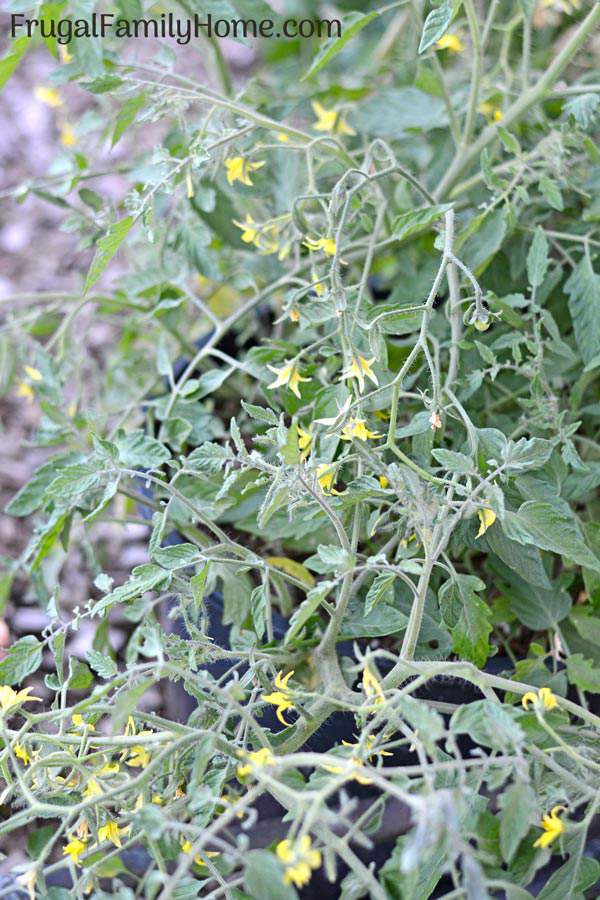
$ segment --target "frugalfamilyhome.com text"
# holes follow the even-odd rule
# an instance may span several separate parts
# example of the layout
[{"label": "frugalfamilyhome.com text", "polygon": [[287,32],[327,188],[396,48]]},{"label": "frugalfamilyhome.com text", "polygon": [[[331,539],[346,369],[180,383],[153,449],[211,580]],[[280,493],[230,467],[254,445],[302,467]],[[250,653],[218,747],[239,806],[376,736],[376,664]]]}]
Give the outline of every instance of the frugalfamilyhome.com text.
[{"label": "frugalfamilyhome.com text", "polygon": [[318,37],[323,38],[336,38],[342,36],[342,24],[340,20],[312,18],[272,20],[274,19],[218,18],[209,13],[180,18],[172,13],[163,13],[158,16],[149,18],[124,18],[111,13],[93,13],[87,18],[75,18],[29,17],[21,13],[11,13],[10,36],[14,38],[25,36],[31,37],[38,33],[44,39],[53,38],[60,44],[69,44],[73,39],[114,37],[119,38],[171,38],[181,45],[185,45],[202,36],[213,38],[280,38],[289,39]]}]

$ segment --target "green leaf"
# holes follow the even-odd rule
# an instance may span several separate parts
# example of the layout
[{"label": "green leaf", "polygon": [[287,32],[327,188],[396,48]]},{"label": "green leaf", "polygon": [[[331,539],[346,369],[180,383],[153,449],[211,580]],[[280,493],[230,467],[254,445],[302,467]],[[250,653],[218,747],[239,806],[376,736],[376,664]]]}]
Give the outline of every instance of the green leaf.
[{"label": "green leaf", "polygon": [[270,409],[247,403],[242,399],[241,405],[249,416],[254,419],[269,425],[277,426],[279,423],[279,417]]},{"label": "green leaf", "polygon": [[360,104],[354,116],[354,121],[358,120],[359,127],[371,135],[391,139],[401,139],[414,129],[425,132],[442,127],[447,123],[447,113],[443,99],[424,92],[413,86],[399,88],[385,87],[381,89]]},{"label": "green leaf", "polygon": [[446,31],[453,17],[453,4],[445,0],[442,4],[430,12],[425,20],[417,53],[421,54],[440,39]]},{"label": "green leaf", "polygon": [[468,734],[476,743],[502,751],[513,747],[518,748],[522,745],[525,739],[525,734],[517,720],[522,711],[487,700],[482,700],[462,705],[453,713],[450,723],[451,729],[457,734]]},{"label": "green leaf", "polygon": [[124,692],[119,694],[114,709],[113,717],[111,722],[113,735],[122,731],[124,724],[128,718],[135,710],[139,701],[150,688],[156,683],[154,678],[148,678],[135,686]]},{"label": "green leaf", "polygon": [[585,691],[593,693],[600,693],[600,669],[594,667],[592,661],[585,659],[582,654],[573,654],[568,657],[566,662],[567,668],[567,674],[570,682]]},{"label": "green leaf", "polygon": [[556,210],[561,211],[564,209],[564,204],[561,192],[554,180],[544,174],[539,178],[539,187],[542,194],[550,206]]},{"label": "green leaf", "polygon": [[565,284],[565,290],[569,297],[568,305],[574,328],[577,346],[585,363],[590,363],[600,352],[600,276],[594,272],[586,254],[578,264]]},{"label": "green leaf", "polygon": [[440,448],[432,450],[432,454],[435,458],[446,471],[457,472],[461,474],[473,473],[476,468],[472,459],[465,455],[455,451]]},{"label": "green leaf", "polygon": [[296,900],[297,894],[293,887],[285,884],[283,879],[284,873],[283,867],[275,855],[265,850],[254,850],[246,854],[246,866],[244,882],[244,891],[254,900]]},{"label": "green leaf", "polygon": [[87,691],[94,681],[92,673],[87,665],[80,660],[74,657],[69,657],[69,675],[67,682],[69,690]]},{"label": "green leaf", "polygon": [[[478,215],[474,216],[467,227],[463,246],[460,252],[460,258],[477,274],[484,270],[497,253],[503,243],[507,229],[507,214],[504,208],[498,208],[493,212],[486,211]],[[459,252],[461,240],[455,252]]]},{"label": "green leaf", "polygon": [[194,392],[194,399],[201,399],[219,389],[225,381],[233,372],[233,368],[215,368],[202,374],[198,380],[197,386]]},{"label": "green leaf", "polygon": [[393,235],[398,240],[403,240],[416,233],[423,231],[434,222],[444,215],[448,210],[452,208],[452,204],[442,204],[425,207],[417,210],[412,210],[402,214],[396,218],[393,228]]},{"label": "green leaf", "polygon": [[569,617],[580,637],[593,643],[600,648],[600,620],[587,606],[575,606],[571,611]]},{"label": "green leaf", "polygon": [[595,859],[579,853],[573,853],[567,862],[553,873],[537,896],[537,900],[584,900],[585,892],[595,884],[600,876],[600,863]]},{"label": "green leaf", "polygon": [[116,664],[111,657],[104,653],[92,649],[86,652],[86,657],[91,668],[102,678],[106,679],[114,676],[119,672]]},{"label": "green leaf", "polygon": [[507,884],[505,888],[506,896],[506,900],[532,900],[532,895],[526,890],[516,885],[509,885]]},{"label": "green leaf", "polygon": [[458,574],[440,587],[439,596],[440,608],[444,621],[450,628],[453,640],[453,649],[460,657],[471,661],[481,668],[489,656],[488,636],[492,629],[491,620],[491,608],[475,593],[485,589],[485,584],[477,577],[468,575]]},{"label": "green leaf", "polygon": [[197,564],[201,560],[199,548],[195,545],[190,543],[181,543],[165,547],[158,548],[154,553],[153,559],[161,567],[170,571]]},{"label": "green leaf", "polygon": [[146,434],[141,428],[124,435],[118,435],[115,441],[118,450],[121,463],[128,467],[134,468],[141,467],[145,469],[155,469],[171,458],[171,454],[167,447],[155,438]]},{"label": "green leaf", "polygon": [[500,138],[503,144],[508,151],[516,155],[520,154],[521,150],[519,142],[515,136],[502,126],[498,124],[497,129]]},{"label": "green leaf", "polygon": [[7,52],[0,61],[0,91],[2,90],[22,60],[30,44],[31,40],[29,36],[23,36],[16,39],[11,43]]},{"label": "green leaf", "polygon": [[550,589],[550,582],[543,566],[539,549],[527,544],[521,544],[512,540],[506,535],[501,527],[495,526],[487,531],[481,540],[483,545],[484,541],[491,551],[507,566],[513,570],[523,579],[530,584],[546,589]]},{"label": "green leaf", "polygon": [[97,282],[133,226],[135,220],[133,216],[128,216],[111,225],[105,235],[98,240],[96,252],[87,275],[84,286],[84,293],[88,292],[91,287]]},{"label": "green leaf", "polygon": [[76,454],[60,454],[53,456],[37,469],[29,481],[10,501],[5,510],[7,514],[15,516],[27,516],[43,505],[47,488],[54,480],[65,465],[75,462]]},{"label": "green leaf", "polygon": [[102,479],[102,474],[97,462],[92,461],[65,467],[59,470],[59,473],[46,489],[46,498],[55,501],[56,505],[62,508],[66,508],[74,504],[82,495],[87,494],[100,486]]},{"label": "green leaf", "polygon": [[19,684],[23,679],[37,670],[41,664],[43,646],[34,635],[28,635],[14,642],[4,658],[0,663],[0,684],[11,685]]},{"label": "green leaf", "polygon": [[82,85],[86,90],[94,94],[100,94],[115,90],[124,84],[123,79],[116,75],[112,74],[104,74],[88,82],[83,82]]},{"label": "green leaf", "polygon": [[215,443],[206,442],[192,452],[187,459],[187,464],[189,468],[207,473],[218,473],[223,467],[229,457],[229,451],[225,448]]},{"label": "green leaf", "polygon": [[518,591],[511,592],[509,596],[509,607],[523,624],[534,630],[541,630],[555,628],[569,613],[572,604],[572,600],[568,592],[557,587],[546,590],[533,584],[531,588],[526,594]]},{"label": "green leaf", "polygon": [[41,854],[45,847],[55,834],[55,827],[51,825],[47,825],[37,829],[27,836],[27,849],[29,854],[33,859],[37,859]]},{"label": "green leaf", "polygon": [[373,581],[367,593],[365,604],[365,614],[368,615],[381,603],[393,603],[394,593],[394,583],[396,578],[395,574],[383,572],[377,575]]},{"label": "green leaf", "polygon": [[397,709],[413,730],[417,732],[428,753],[434,756],[436,749],[436,743],[444,735],[445,725],[442,716],[435,710],[429,707],[421,701],[408,695],[397,696]]},{"label": "green leaf", "polygon": [[527,258],[527,270],[529,282],[533,287],[538,287],[543,283],[549,264],[549,245],[544,231],[539,225],[536,229],[533,240]]},{"label": "green leaf", "polygon": [[317,554],[305,560],[306,567],[321,574],[326,573],[337,573],[342,574],[348,571],[354,561],[343,548],[336,545],[326,545],[320,544],[317,549]]},{"label": "green leaf", "polygon": [[347,614],[342,624],[340,639],[345,640],[367,637],[378,637],[398,633],[405,628],[408,618],[405,614],[394,606],[382,603],[366,616],[363,603],[358,598],[354,598],[349,605]]},{"label": "green leaf", "polygon": [[190,579],[190,585],[195,603],[200,607],[204,600],[205,588],[210,566],[209,562],[206,562],[198,574],[197,574]]},{"label": "green leaf", "polygon": [[522,437],[517,443],[509,439],[503,449],[501,459],[504,463],[506,468],[515,471],[525,471],[542,467],[549,460],[556,442],[538,438],[527,439]]},{"label": "green leaf", "polygon": [[134,120],[138,112],[144,108],[147,98],[146,91],[142,92],[128,99],[123,105],[117,117],[113,133],[111,146],[114,147]]},{"label": "green leaf", "polygon": [[301,81],[313,76],[322,69],[343,50],[346,45],[368,24],[380,14],[377,10],[363,15],[357,12],[350,13],[344,18],[341,36],[330,39],[324,43],[307,72],[302,76]]},{"label": "green leaf", "polygon": [[506,512],[502,528],[510,538],[522,544],[533,544],[541,549],[557,553],[580,565],[600,572],[600,561],[585,544],[579,525],[566,504],[556,505],[541,501],[528,501],[522,505],[516,513]]},{"label": "green leaf", "polygon": [[327,581],[321,581],[313,588],[308,592],[305,599],[292,615],[284,643],[288,645],[300,632],[309,619],[314,615],[333,586],[333,582]]},{"label": "green leaf", "polygon": [[106,609],[119,603],[126,603],[141,596],[148,591],[165,588],[169,584],[171,575],[163,569],[153,564],[148,564],[135,567],[130,580],[96,602],[92,608],[92,615],[98,615]]},{"label": "green leaf", "polygon": [[289,502],[290,493],[289,488],[286,484],[282,484],[277,477],[271,483],[259,510],[257,516],[257,524],[260,529],[264,529],[272,517]]},{"label": "green leaf", "polygon": [[511,862],[521,841],[529,830],[532,811],[536,808],[537,802],[535,793],[529,784],[517,780],[509,786],[499,798],[499,802],[502,812],[500,820],[500,830],[499,835],[502,857],[507,864]]},{"label": "green leaf", "polygon": [[264,585],[261,584],[253,589],[250,600],[250,605],[252,620],[255,632],[259,640],[262,640],[265,631],[266,625],[267,594]]}]

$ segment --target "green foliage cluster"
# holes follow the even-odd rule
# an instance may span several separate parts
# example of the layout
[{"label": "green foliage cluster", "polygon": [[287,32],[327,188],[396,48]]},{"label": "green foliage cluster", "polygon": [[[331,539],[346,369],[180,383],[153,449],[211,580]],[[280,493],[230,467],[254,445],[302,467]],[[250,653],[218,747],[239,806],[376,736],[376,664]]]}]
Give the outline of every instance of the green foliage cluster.
[{"label": "green foliage cluster", "polygon": [[[600,4],[448,0],[432,5],[414,0],[354,11],[350,2],[335,5],[347,28],[339,40],[264,42],[252,77],[236,85],[217,41],[201,46],[219,89],[179,73],[177,55],[166,44],[142,66],[113,41],[79,40],[57,61],[50,88],[75,83],[91,100],[53,172],[13,191],[18,201],[31,192],[64,210],[64,228],[94,257],[75,294],[40,293],[7,300],[5,381],[42,410],[34,440],[49,456],[6,510],[31,521],[31,541],[21,559],[6,562],[5,590],[11,576],[24,577],[50,619],[43,635],[22,637],[0,664],[2,842],[26,833],[30,862],[18,876],[31,897],[293,899],[304,885],[338,880],[339,897],[420,900],[433,896],[522,900],[541,888],[541,900],[592,897],[600,866],[587,849],[598,811],[600,655],[599,399],[600,339],[598,82],[594,67]],[[115,586],[99,533],[103,523],[137,522],[149,509],[148,560]],[[83,548],[95,594],[83,608],[70,609],[60,578],[71,547]],[[198,702],[187,723],[143,704],[151,687],[175,682]],[[117,169],[129,187],[117,204],[95,187],[103,144],[124,149]],[[79,322],[90,312],[113,329],[114,343],[100,361],[83,351]],[[220,592],[231,645],[221,646],[210,638],[206,598]],[[261,843],[256,807],[269,795],[286,815]],[[97,628],[85,662],[69,654],[70,640],[86,620]],[[42,704],[18,688],[51,657]],[[3,82],[32,49],[21,38],[0,64]],[[356,744],[339,743],[332,722],[341,711],[353,716]],[[126,648],[112,647],[110,621],[116,613],[132,624]],[[202,12],[248,16],[247,2],[202,3]],[[41,6],[74,17],[94,5],[70,1]],[[290,15],[323,15],[321,3],[286,3]],[[52,887],[52,874],[68,865],[74,888]],[[147,863],[137,874],[125,850],[142,847]],[[330,727],[331,747],[314,751],[310,741]],[[138,144],[150,127],[160,136],[151,153]],[[143,12],[137,0],[116,2],[121,13]],[[219,660],[229,675],[213,676],[204,666]],[[264,725],[268,709],[279,718],[280,730]]]}]

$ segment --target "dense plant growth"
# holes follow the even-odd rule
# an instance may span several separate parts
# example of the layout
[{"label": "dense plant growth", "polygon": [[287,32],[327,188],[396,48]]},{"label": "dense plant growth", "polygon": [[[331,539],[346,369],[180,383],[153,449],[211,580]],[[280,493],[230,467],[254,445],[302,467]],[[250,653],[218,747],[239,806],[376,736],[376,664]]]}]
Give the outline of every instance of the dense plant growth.
[{"label": "dense plant growth", "polygon": [[[224,897],[275,900],[317,895],[331,881],[342,898],[506,897],[512,900],[593,896],[600,869],[592,848],[598,808],[600,655],[599,402],[600,346],[598,60],[600,7],[594,3],[477,0],[325,6],[297,0],[285,11],[304,18],[334,12],[344,23],[342,38],[259,42],[251,74],[232,73],[220,42],[203,39],[207,79],[191,77],[172,46],[156,44],[150,62],[134,43],[80,38],[67,46],[18,37],[0,64],[2,82],[33,53],[52,52],[57,64],[39,95],[55,109],[64,147],[48,176],[14,187],[13,203],[32,193],[64,208],[64,228],[93,258],[73,295],[50,291],[7,298],[4,330],[19,402],[39,404],[39,427],[31,438],[48,456],[11,502],[6,513],[28,518],[32,537],[25,553],[5,566],[49,616],[44,633],[20,637],[0,664],[2,843],[26,836],[29,861],[0,896],[60,897]],[[101,527],[148,522],[147,560],[114,584]],[[72,549],[83,550],[91,597],[73,610],[61,585],[61,568]],[[190,697],[188,718],[144,702],[151,688],[170,684]],[[84,350],[89,313],[112,329],[113,343],[100,358]],[[113,167],[128,186],[118,201],[96,188],[96,178]],[[70,654],[71,641],[86,620],[96,626],[85,660]],[[70,117],[64,96],[72,83],[90,99],[81,120]],[[117,613],[131,624],[126,647],[112,646],[110,622]],[[43,7],[63,17],[89,14],[90,4],[62,2]],[[57,887],[55,876],[67,867],[73,887]],[[267,3],[256,2],[251,15],[273,16]],[[123,15],[149,10],[116,0]],[[231,12],[248,16],[248,3],[231,0]]]}]

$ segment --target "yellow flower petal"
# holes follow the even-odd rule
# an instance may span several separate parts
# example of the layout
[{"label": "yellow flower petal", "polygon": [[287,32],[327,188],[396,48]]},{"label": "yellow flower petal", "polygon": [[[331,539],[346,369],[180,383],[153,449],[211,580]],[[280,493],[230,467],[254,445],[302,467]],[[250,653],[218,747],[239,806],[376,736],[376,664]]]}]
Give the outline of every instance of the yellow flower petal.
[{"label": "yellow flower petal", "polygon": [[436,43],[436,47],[442,50],[446,49],[454,53],[460,53],[464,51],[464,46],[460,38],[457,34],[447,33],[440,38]]},{"label": "yellow flower petal", "polygon": [[251,173],[261,168],[265,165],[265,161],[251,162],[241,156],[230,158],[225,159],[225,165],[227,172],[227,181],[232,184],[238,181],[247,186],[252,186],[253,183],[250,177]]},{"label": "yellow flower petal", "polygon": [[477,513],[480,523],[480,528],[475,538],[479,538],[484,535],[487,530],[493,525],[497,518],[495,512],[488,508],[481,508]]},{"label": "yellow flower petal", "polygon": [[53,108],[57,108],[63,105],[62,99],[58,90],[54,88],[39,85],[34,88],[34,95],[37,100]]}]

